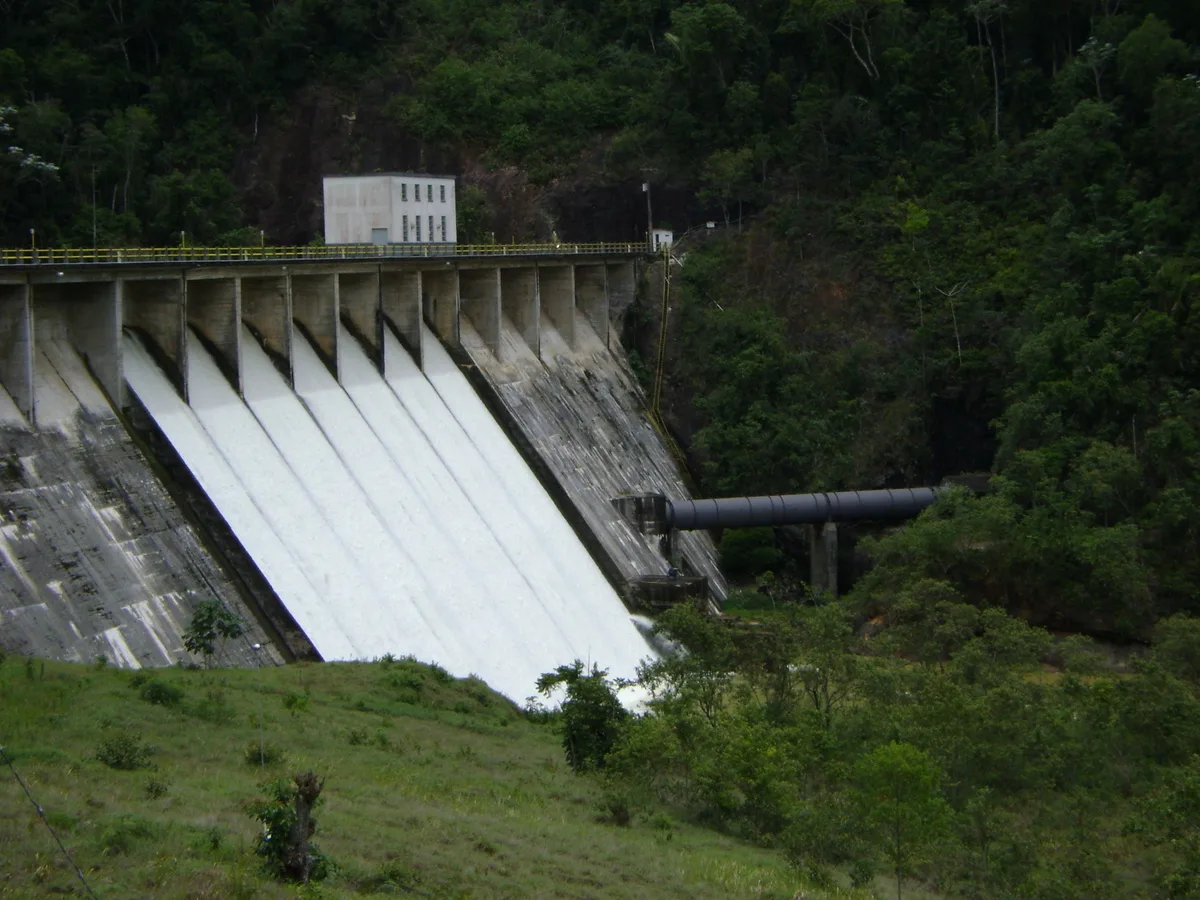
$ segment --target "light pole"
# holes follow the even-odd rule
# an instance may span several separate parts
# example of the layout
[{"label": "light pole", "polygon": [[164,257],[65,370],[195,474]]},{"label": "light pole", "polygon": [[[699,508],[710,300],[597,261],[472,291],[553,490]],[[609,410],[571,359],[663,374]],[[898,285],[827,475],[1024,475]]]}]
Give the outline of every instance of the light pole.
[{"label": "light pole", "polygon": [[97,248],[97,226],[96,203],[95,175],[96,169],[94,164],[91,168],[91,182],[92,230],[92,247]]},{"label": "light pole", "polygon": [[643,182],[642,189],[646,196],[647,216],[647,245],[650,252],[654,251],[653,240],[652,207],[651,202],[649,174],[646,175],[647,180]]},{"label": "light pole", "polygon": [[[260,686],[258,701],[259,724],[260,740],[260,770],[265,766],[265,749],[264,738],[262,690]],[[256,651],[256,658],[259,660],[259,667],[261,667],[261,656],[257,655],[259,651],[263,650],[263,645],[259,643],[253,643],[251,648]]]}]

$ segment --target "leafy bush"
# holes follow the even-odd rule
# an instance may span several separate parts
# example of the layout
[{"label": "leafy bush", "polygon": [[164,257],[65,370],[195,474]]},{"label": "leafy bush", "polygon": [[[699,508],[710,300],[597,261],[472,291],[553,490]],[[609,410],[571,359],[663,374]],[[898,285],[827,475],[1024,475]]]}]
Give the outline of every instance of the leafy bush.
[{"label": "leafy bush", "polygon": [[563,744],[569,765],[576,771],[602,767],[629,715],[617,698],[614,686],[607,678],[607,672],[594,665],[589,675],[585,673],[584,662],[577,660],[571,666],[559,666],[555,671],[543,674],[537,682],[537,690],[548,697],[559,686],[565,686],[567,696],[562,704],[561,726],[563,733]]},{"label": "leafy bush", "polygon": [[179,705],[185,696],[183,690],[175,686],[157,679],[152,679],[141,685],[140,695],[143,700],[149,703],[173,708]]},{"label": "leafy bush", "polygon": [[109,767],[120,770],[134,770],[152,766],[151,757],[154,751],[152,747],[142,742],[138,734],[121,734],[102,742],[96,750],[95,758]]},{"label": "leafy bush", "polygon": [[275,765],[283,762],[285,755],[282,749],[275,745],[254,740],[246,744],[244,751],[244,757],[246,762],[253,765]]},{"label": "leafy bush", "polygon": [[631,827],[636,807],[636,802],[634,794],[630,787],[615,781],[609,781],[605,785],[599,798],[598,803],[601,813],[599,821],[626,828]]},{"label": "leafy bush", "polygon": [[217,689],[211,689],[206,694],[205,699],[197,703],[189,710],[189,714],[204,721],[214,724],[228,724],[235,718],[235,710],[227,701],[224,691]]},{"label": "leafy bush", "polygon": [[377,894],[414,893],[420,893],[421,876],[417,871],[408,869],[393,862],[389,862],[381,867],[375,874],[358,879],[359,890],[364,893]]},{"label": "leafy bush", "polygon": [[360,746],[368,743],[368,738],[366,729],[358,728],[351,728],[348,733],[348,743],[352,746]]},{"label": "leafy bush", "polygon": [[1200,619],[1178,614],[1159,621],[1156,630],[1153,658],[1172,674],[1195,684],[1200,682]]},{"label": "leafy bush", "polygon": [[723,533],[719,546],[721,567],[730,579],[738,580],[752,578],[764,572],[777,570],[783,559],[783,553],[776,547],[773,529],[765,527],[728,529]]},{"label": "leafy bush", "polygon": [[103,854],[107,856],[127,854],[137,842],[154,837],[158,829],[153,823],[135,816],[124,816],[101,831],[100,842]]},{"label": "leafy bush", "polygon": [[294,716],[298,713],[307,712],[310,696],[308,693],[303,693],[289,692],[284,696],[282,701],[283,707],[287,710]]},{"label": "leafy bush", "polygon": [[147,799],[159,799],[166,795],[169,791],[169,783],[154,778],[150,778],[147,782],[144,789]]}]

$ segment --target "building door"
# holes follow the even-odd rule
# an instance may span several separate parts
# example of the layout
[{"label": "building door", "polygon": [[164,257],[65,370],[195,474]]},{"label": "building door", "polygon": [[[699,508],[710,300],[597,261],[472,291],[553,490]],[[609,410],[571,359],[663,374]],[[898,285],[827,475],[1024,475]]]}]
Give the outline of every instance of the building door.
[{"label": "building door", "polygon": [[388,229],[386,228],[371,228],[371,244],[380,246],[388,244]]}]

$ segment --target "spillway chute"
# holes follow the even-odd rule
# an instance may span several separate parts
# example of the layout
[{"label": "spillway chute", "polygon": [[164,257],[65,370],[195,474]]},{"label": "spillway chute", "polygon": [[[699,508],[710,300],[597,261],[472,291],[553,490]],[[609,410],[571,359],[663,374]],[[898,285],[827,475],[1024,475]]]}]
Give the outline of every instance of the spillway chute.
[{"label": "spillway chute", "polygon": [[[241,338],[241,398],[195,334],[187,337],[188,406],[137,340],[126,337],[130,386],[324,659],[368,659],[391,653],[437,662],[459,677],[474,673],[517,701],[531,695],[538,675],[577,658],[631,678],[639,660],[653,652],[629,620],[626,609],[558,510],[434,337],[426,333],[428,373],[409,365],[393,367],[386,381],[346,329],[339,332],[339,384],[300,331],[292,332],[294,391],[244,326]],[[391,359],[409,359],[391,333],[384,333]]]}]

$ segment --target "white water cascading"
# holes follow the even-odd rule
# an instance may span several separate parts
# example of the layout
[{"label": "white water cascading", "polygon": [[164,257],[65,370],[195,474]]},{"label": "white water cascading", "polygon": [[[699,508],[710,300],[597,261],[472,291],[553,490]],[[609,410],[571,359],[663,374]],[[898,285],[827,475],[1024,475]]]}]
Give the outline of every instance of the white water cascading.
[{"label": "white water cascading", "polygon": [[301,334],[294,334],[294,393],[247,329],[243,329],[243,403],[197,338],[189,334],[187,353],[190,406],[183,402],[137,338],[125,337],[128,383],[324,659],[368,659],[391,653],[437,662],[459,677],[474,673],[515,700],[530,695],[539,674],[578,658],[630,678],[639,660],[652,652],[580,541],[437,340],[427,332],[424,374],[390,334],[386,334],[389,378],[386,382],[349,333],[340,332],[339,385]]}]

